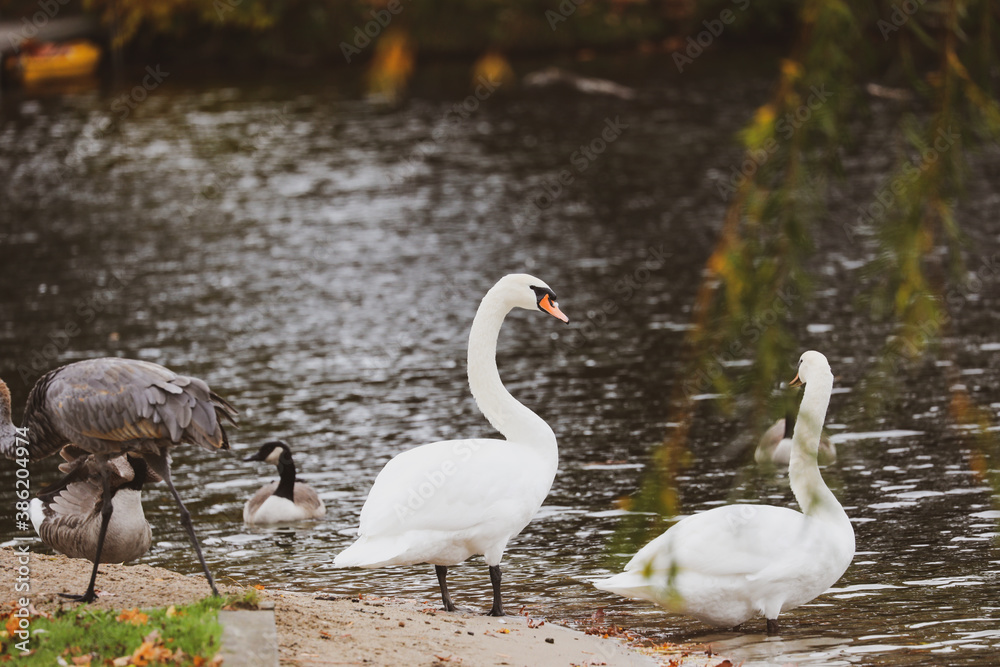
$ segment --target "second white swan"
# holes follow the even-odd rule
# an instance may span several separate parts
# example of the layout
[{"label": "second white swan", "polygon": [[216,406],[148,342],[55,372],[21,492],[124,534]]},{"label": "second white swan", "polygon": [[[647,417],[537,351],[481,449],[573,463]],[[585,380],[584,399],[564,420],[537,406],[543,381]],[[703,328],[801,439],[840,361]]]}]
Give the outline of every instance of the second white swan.
[{"label": "second white swan", "polygon": [[514,308],[544,311],[565,322],[569,320],[559,309],[554,292],[542,281],[525,273],[504,276],[483,298],[470,330],[468,353],[468,376],[470,388],[480,410],[505,439],[468,439],[436,442],[405,451],[389,461],[378,475],[361,512],[358,539],[334,559],[336,567],[378,567],[427,563],[435,565],[445,610],[455,611],[446,585],[447,568],[481,553],[488,564],[493,591],[492,616],[504,616],[500,587],[500,562],[509,540],[521,532],[537,512],[550,489],[559,463],[555,434],[544,420],[518,401],[504,388],[496,366],[496,342],[506,314]]},{"label": "second white swan", "polygon": [[715,626],[734,627],[760,614],[766,618],[768,634],[778,633],[778,615],[814,599],[837,581],[852,561],[855,551],[855,535],[849,518],[821,476],[817,461],[821,432],[832,391],[834,377],[824,354],[809,350],[800,357],[798,373],[791,385],[805,384],[800,410],[794,429],[789,470],[790,486],[802,512],[769,505],[739,504],[719,507],[685,518],[640,550],[627,564],[623,573],[595,582],[596,587],[628,597],[645,599]]}]

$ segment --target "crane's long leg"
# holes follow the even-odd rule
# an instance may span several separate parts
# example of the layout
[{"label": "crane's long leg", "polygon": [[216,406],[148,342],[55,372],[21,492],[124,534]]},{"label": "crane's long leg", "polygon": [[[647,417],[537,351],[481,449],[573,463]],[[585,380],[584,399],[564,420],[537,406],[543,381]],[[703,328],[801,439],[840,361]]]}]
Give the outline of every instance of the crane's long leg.
[{"label": "crane's long leg", "polygon": [[107,531],[113,511],[110,483],[110,474],[103,460],[99,460],[98,464],[102,479],[102,493],[101,526],[99,530],[96,552],[93,561],[93,569],[87,590],[83,595],[59,594],[63,597],[80,602],[91,602],[97,599],[95,584]]},{"label": "crane's long leg", "polygon": [[489,567],[490,576],[493,589],[493,604],[488,616],[505,616],[501,595],[501,572],[499,564]]},{"label": "crane's long leg", "polygon": [[435,570],[437,575],[444,605],[445,611],[456,611],[456,608],[449,596],[446,579],[448,568],[447,566],[436,565]]},{"label": "crane's long leg", "polygon": [[172,482],[169,465],[169,454],[164,452],[158,455],[143,453],[143,457],[152,468],[163,480],[167,485],[173,496],[180,510],[181,521],[190,539],[207,580],[215,596],[219,596],[218,590],[205,560],[199,543],[196,537],[189,513],[182,501]]}]

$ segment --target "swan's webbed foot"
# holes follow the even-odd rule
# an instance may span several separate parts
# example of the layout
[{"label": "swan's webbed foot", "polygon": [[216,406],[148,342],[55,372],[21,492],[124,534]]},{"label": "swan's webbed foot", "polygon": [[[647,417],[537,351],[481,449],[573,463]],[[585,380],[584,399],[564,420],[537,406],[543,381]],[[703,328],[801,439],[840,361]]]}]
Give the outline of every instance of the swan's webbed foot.
[{"label": "swan's webbed foot", "polygon": [[771,636],[779,634],[779,627],[777,619],[767,619],[767,635]]},{"label": "swan's webbed foot", "polygon": [[742,632],[741,627],[742,629],[742,624],[738,624],[734,626],[733,626],[730,631],[733,632]]}]

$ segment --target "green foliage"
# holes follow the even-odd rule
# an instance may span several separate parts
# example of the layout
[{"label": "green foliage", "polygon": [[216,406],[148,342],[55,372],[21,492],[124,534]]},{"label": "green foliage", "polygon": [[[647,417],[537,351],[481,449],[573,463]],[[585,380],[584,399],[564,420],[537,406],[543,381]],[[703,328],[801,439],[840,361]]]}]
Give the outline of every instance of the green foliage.
[{"label": "green foliage", "polygon": [[[91,655],[93,665],[133,654],[147,643],[148,655],[155,655],[155,647],[170,651],[176,656],[179,649],[187,659],[182,664],[192,664],[196,656],[204,659],[200,664],[208,664],[220,648],[222,628],[217,619],[218,611],[223,605],[222,598],[210,597],[191,605],[166,609],[155,609],[142,612],[123,612],[99,609],[84,605],[61,610],[53,618],[35,617],[31,619],[30,654],[22,656],[12,643],[5,643],[0,656],[13,656],[13,664],[49,666],[58,664],[59,656],[71,665],[73,657]],[[149,665],[158,665],[162,662],[152,661]]]},{"label": "green foliage", "polygon": [[[918,9],[907,15],[900,2],[865,3],[858,0],[809,0],[799,6],[797,42],[782,66],[771,101],[760,107],[739,136],[745,152],[738,174],[718,186],[728,205],[721,238],[706,265],[706,276],[696,300],[693,327],[687,339],[689,366],[675,390],[670,421],[679,424],[657,449],[640,492],[624,505],[638,513],[626,519],[611,545],[612,551],[628,551],[626,543],[640,544],[665,527],[663,517],[677,513],[674,479],[687,460],[687,437],[694,415],[693,396],[710,390],[722,394],[725,409],[741,408],[741,419],[757,427],[785,411],[789,396],[773,396],[772,387],[789,376],[799,350],[788,323],[810,294],[813,279],[810,268],[814,230],[826,221],[827,174],[840,174],[839,154],[852,140],[852,122],[865,112],[858,92],[871,80],[887,80],[900,88],[893,93],[918,102],[917,110],[903,119],[895,136],[886,137],[887,149],[901,144],[896,168],[871,202],[877,213],[869,222],[843,227],[850,240],[879,250],[859,305],[874,320],[895,331],[863,385],[861,411],[875,417],[902,376],[900,368],[922,358],[951,322],[946,294],[963,273],[963,236],[953,208],[961,194],[966,161],[965,146],[1000,138],[1000,108],[990,89],[991,75],[1000,59],[994,37],[1000,24],[1000,8],[986,0],[949,0],[939,3],[909,3]],[[989,419],[961,390],[953,395],[952,416],[958,423],[976,425],[980,443],[976,455],[983,471],[995,469],[1000,447],[988,427]],[[748,8],[748,24],[761,25],[780,15],[786,4],[773,1]],[[750,358],[751,366],[727,363]],[[943,260],[937,250],[942,244],[948,250]]]}]

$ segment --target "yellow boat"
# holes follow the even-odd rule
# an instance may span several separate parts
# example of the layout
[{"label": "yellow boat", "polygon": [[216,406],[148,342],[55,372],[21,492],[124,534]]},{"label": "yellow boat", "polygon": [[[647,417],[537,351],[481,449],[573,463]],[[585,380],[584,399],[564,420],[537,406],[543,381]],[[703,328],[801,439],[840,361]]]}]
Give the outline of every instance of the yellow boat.
[{"label": "yellow boat", "polygon": [[51,80],[84,77],[90,76],[95,72],[101,56],[100,48],[91,42],[83,40],[58,43],[48,43],[30,44],[23,46],[20,54],[8,59],[7,67],[27,85]]}]

